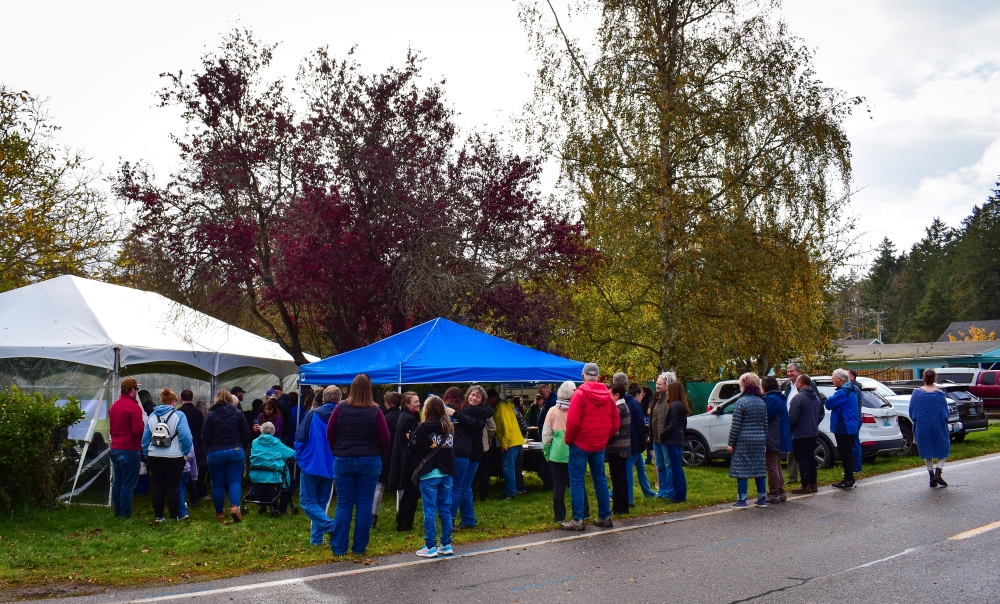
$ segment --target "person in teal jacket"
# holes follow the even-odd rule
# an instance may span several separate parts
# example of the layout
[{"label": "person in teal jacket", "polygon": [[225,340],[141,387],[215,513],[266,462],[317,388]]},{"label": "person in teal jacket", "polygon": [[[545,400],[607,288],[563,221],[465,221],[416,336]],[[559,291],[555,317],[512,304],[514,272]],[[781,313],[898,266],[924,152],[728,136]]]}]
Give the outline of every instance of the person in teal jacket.
[{"label": "person in teal jacket", "polygon": [[291,499],[291,479],[287,461],[295,457],[295,452],[275,436],[276,429],[273,423],[266,422],[260,426],[260,436],[254,440],[251,447],[249,477],[253,485],[274,485],[279,487],[282,491],[276,511],[282,514],[286,511]]}]

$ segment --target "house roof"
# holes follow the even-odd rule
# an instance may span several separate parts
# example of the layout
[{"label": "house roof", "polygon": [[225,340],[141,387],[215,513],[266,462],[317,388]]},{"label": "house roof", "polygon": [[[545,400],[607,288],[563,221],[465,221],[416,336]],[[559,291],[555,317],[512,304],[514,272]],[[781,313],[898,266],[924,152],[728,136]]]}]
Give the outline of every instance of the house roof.
[{"label": "house roof", "polygon": [[948,341],[944,342],[911,343],[872,345],[857,345],[841,346],[840,351],[848,362],[876,361],[883,362],[890,362],[909,361],[918,359],[965,358],[973,359],[981,357],[995,357],[1000,356],[1000,341]]},{"label": "house roof", "polygon": [[1000,335],[1000,320],[983,320],[979,321],[960,321],[952,322],[946,330],[942,334],[937,341],[940,342],[950,342],[949,335],[960,338],[959,331],[968,336],[972,327],[984,329],[987,335],[994,333]]}]

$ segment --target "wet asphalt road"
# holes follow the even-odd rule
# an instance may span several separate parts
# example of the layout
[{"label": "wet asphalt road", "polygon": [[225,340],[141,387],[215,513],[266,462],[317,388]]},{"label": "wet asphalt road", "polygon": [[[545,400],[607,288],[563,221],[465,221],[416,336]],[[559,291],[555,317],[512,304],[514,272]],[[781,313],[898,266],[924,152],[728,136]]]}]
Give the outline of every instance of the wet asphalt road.
[{"label": "wet asphalt road", "polygon": [[341,563],[295,571],[261,574],[214,582],[75,598],[81,604],[133,601],[204,604],[239,602],[278,604],[310,604],[314,602],[567,602],[879,602],[1000,602],[1000,529],[968,532],[1000,521],[1000,455],[951,464],[944,470],[949,489],[928,489],[925,470],[908,471],[861,481],[857,489],[841,493],[830,488],[777,505],[734,511],[725,506],[643,519],[605,531],[589,527],[585,533],[556,532],[482,544],[452,559],[422,560],[410,554],[378,559],[376,566]]}]

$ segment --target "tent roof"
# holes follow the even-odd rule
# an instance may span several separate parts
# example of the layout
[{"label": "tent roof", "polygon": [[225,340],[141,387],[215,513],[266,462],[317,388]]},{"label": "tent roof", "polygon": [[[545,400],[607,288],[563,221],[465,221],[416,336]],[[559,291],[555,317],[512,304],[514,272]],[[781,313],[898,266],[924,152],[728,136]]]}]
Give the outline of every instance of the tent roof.
[{"label": "tent roof", "polygon": [[114,348],[120,347],[120,362],[123,367],[143,363],[170,361],[184,363],[216,375],[237,367],[255,367],[280,377],[295,374],[298,368],[290,356],[278,344],[189,308],[160,295],[73,276],[62,276],[0,294],[0,358],[36,357],[62,360],[109,369],[114,366]]},{"label": "tent roof", "polygon": [[437,318],[362,348],[343,353],[320,361],[302,366],[300,382],[310,384],[349,384],[358,373],[366,373],[376,384],[410,384],[488,382],[557,382],[580,379],[583,363],[536,350],[466,327],[443,318]]}]

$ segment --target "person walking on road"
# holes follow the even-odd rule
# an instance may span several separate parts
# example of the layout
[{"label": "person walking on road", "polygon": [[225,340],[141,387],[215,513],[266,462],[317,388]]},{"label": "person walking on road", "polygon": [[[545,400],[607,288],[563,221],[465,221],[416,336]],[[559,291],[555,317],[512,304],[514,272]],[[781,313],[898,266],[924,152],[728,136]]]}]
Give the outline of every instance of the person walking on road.
[{"label": "person walking on road", "polygon": [[[565,441],[565,433],[567,414],[571,399],[576,389],[575,383],[571,381],[565,381],[558,389],[556,404],[548,410],[542,432],[543,454],[548,462],[552,474],[553,486],[553,501],[554,519],[556,523],[563,523],[566,518],[565,493],[569,485],[568,465],[569,457],[569,448]],[[585,495],[583,519],[590,516],[589,500]]]},{"label": "person walking on road", "polygon": [[790,491],[796,494],[817,493],[817,464],[815,453],[819,431],[818,426],[825,416],[824,407],[808,375],[800,373],[796,381],[796,395],[792,398],[788,413],[792,444],[796,459],[800,460],[799,466],[801,481],[799,486]]},{"label": "person walking on road", "polygon": [[610,390],[616,405],[619,418],[619,428],[610,438],[605,449],[605,454],[608,464],[611,482],[612,502],[612,513],[621,515],[629,513],[628,472],[627,464],[631,451],[631,414],[628,406],[624,399],[626,392],[626,387],[620,383],[613,383]]},{"label": "person walking on road", "polygon": [[781,465],[781,454],[791,452],[792,444],[786,397],[780,391],[777,379],[772,376],[766,376],[762,381],[762,387],[767,410],[768,427],[766,445],[766,464],[768,480],[767,503],[775,504],[786,502],[787,496],[784,487],[784,475]]},{"label": "person walking on road", "polygon": [[294,444],[297,465],[300,471],[300,505],[303,512],[311,521],[310,545],[322,546],[324,534],[333,532],[333,522],[327,512],[332,494],[334,477],[332,452],[326,437],[329,419],[342,397],[342,391],[336,386],[331,385],[322,391],[323,404],[310,410],[298,426]]},{"label": "person walking on road", "polygon": [[[418,462],[411,479],[419,482],[423,509],[424,547],[416,552],[418,557],[432,558],[442,555],[453,555],[452,534],[453,524],[451,516],[454,466],[454,427],[449,418],[448,410],[441,398],[432,395],[424,401],[422,423],[416,428],[409,445],[409,451]],[[441,523],[440,547],[438,547],[437,522],[439,518]]]},{"label": "person walking on road", "polygon": [[950,413],[948,408],[947,399],[943,392],[935,388],[936,372],[932,369],[925,369],[922,374],[923,385],[911,395],[909,410],[910,416],[914,422],[914,441],[921,457],[925,462],[929,475],[931,488],[949,486],[942,478],[943,467],[950,452],[950,437],[948,421]]},{"label": "person walking on road", "polygon": [[113,472],[112,495],[113,510],[115,517],[130,518],[132,513],[132,504],[133,494],[138,482],[141,462],[141,444],[145,426],[142,409],[137,399],[138,385],[134,378],[125,378],[120,385],[121,397],[115,401],[108,412],[109,426],[111,442],[110,451]]},{"label": "person walking on road", "polygon": [[582,372],[583,383],[573,394],[567,416],[565,441],[569,446],[569,462],[568,467],[572,504],[572,520],[562,523],[562,529],[584,531],[584,482],[586,470],[589,464],[598,505],[598,519],[593,522],[595,526],[609,528],[613,526],[605,468],[604,451],[609,439],[619,430],[620,422],[618,410],[606,386],[599,382],[599,369],[596,363],[586,363]]},{"label": "person walking on road", "polygon": [[757,493],[756,506],[766,507],[766,474],[767,405],[762,398],[761,380],[755,373],[744,373],[739,380],[741,394],[734,406],[728,442],[728,451],[732,454],[729,473],[730,477],[737,479],[738,500],[731,507],[738,508],[747,508],[748,482],[751,478],[755,480]]},{"label": "person walking on road", "polygon": [[147,460],[147,467],[150,472],[152,505],[157,523],[164,523],[164,502],[168,509],[169,517],[174,520],[178,519],[180,510],[180,491],[183,471],[193,442],[186,416],[175,409],[178,398],[175,393],[165,388],[160,393],[161,404],[154,408],[153,413],[149,415],[142,437],[142,451]]},{"label": "person walking on road", "polygon": [[854,437],[860,429],[860,417],[857,393],[850,383],[849,374],[843,369],[835,369],[832,375],[832,380],[837,391],[825,401],[825,407],[832,412],[830,426],[837,442],[838,453],[844,469],[844,476],[843,480],[832,485],[837,488],[851,488],[855,487],[854,470]]},{"label": "person walking on road", "polygon": [[214,403],[203,425],[202,432],[202,440],[205,447],[212,484],[212,497],[217,518],[221,521],[225,518],[224,509],[225,497],[228,492],[230,505],[230,515],[235,522],[239,522],[243,519],[239,509],[242,493],[242,479],[246,456],[245,449],[251,440],[251,433],[247,423],[238,406],[238,400],[223,388],[217,392]]},{"label": "person walking on road", "polygon": [[381,472],[382,455],[390,445],[390,435],[382,411],[374,401],[372,384],[369,377],[362,373],[354,378],[347,400],[335,408],[328,422],[326,436],[333,455],[334,480],[337,493],[337,500],[330,543],[333,555],[339,556],[347,554],[352,516],[354,517],[354,532],[350,550],[355,554],[365,554],[370,538],[372,516],[371,512],[379,476]]},{"label": "person walking on road", "polygon": [[670,490],[672,494],[671,499],[674,503],[681,503],[686,501],[686,479],[683,468],[682,455],[687,418],[691,413],[691,408],[686,396],[685,386],[678,382],[668,384],[666,395],[669,405],[659,437],[660,444],[664,449],[671,469],[670,474],[671,483]]},{"label": "person walking on road", "polygon": [[672,469],[665,445],[660,442],[660,436],[665,426],[666,417],[670,403],[667,393],[669,384],[677,382],[675,372],[664,372],[656,379],[656,400],[651,404],[650,417],[650,434],[656,466],[658,487],[656,497],[663,499],[672,499],[674,495],[672,488],[673,481],[671,474]]}]

